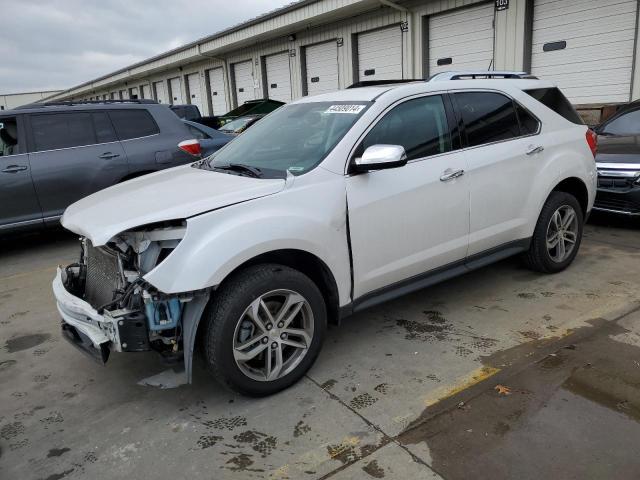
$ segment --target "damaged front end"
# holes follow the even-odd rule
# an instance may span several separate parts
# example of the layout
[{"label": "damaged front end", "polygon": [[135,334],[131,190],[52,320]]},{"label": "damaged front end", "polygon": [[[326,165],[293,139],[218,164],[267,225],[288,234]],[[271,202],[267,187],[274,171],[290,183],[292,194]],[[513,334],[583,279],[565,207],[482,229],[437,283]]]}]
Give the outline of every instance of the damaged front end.
[{"label": "damaged front end", "polygon": [[186,221],[171,221],[149,225],[119,234],[103,246],[95,247],[88,238],[81,238],[81,254],[79,262],[65,267],[59,267],[53,286],[58,308],[63,320],[62,329],[64,337],[85,353],[101,363],[106,363],[111,352],[137,352],[154,350],[170,363],[185,359],[187,374],[190,380],[192,348],[188,347],[188,355],[184,355],[183,345],[192,345],[196,326],[209,295],[208,290],[175,294],[165,294],[144,280],[144,276],[162,262],[177,246],[186,232]]}]

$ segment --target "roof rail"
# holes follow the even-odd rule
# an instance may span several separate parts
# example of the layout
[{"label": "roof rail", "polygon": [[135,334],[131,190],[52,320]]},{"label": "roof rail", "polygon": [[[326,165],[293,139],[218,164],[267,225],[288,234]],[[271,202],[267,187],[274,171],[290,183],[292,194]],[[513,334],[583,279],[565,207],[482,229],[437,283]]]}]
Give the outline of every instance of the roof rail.
[{"label": "roof rail", "polygon": [[448,72],[442,72],[434,75],[429,78],[429,81],[462,80],[471,79],[538,79],[538,78],[526,72],[510,71],[450,71]]},{"label": "roof rail", "polygon": [[92,104],[92,105],[107,104],[129,103],[140,104],[157,104],[156,100],[146,99],[104,99],[102,100],[88,100],[66,101],[60,101],[36,103],[29,104],[16,107],[14,110],[39,108],[53,106],[68,106]]},{"label": "roof rail", "polygon": [[395,84],[417,82],[424,82],[424,79],[388,79],[384,80],[370,80],[360,81],[350,85],[347,89],[368,87],[375,86],[390,85]]}]

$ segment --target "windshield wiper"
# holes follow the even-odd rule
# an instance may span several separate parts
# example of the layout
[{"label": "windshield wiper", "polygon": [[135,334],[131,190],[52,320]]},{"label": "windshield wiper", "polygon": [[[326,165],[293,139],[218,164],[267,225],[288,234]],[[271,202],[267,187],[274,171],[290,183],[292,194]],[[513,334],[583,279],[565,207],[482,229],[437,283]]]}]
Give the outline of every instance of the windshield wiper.
[{"label": "windshield wiper", "polygon": [[231,163],[226,165],[216,165],[212,168],[223,170],[229,170],[248,175],[255,178],[259,178],[263,176],[262,170],[256,167],[251,166],[237,163]]}]

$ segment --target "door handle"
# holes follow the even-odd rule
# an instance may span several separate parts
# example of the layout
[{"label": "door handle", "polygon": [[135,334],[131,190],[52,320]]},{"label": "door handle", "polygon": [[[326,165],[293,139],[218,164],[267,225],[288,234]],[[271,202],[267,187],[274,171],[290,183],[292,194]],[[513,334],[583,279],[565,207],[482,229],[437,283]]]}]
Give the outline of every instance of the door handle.
[{"label": "door handle", "polygon": [[530,145],[527,150],[526,153],[526,155],[533,155],[541,152],[544,151],[544,147],[542,146],[538,146]]},{"label": "door handle", "polygon": [[445,182],[460,177],[466,172],[462,169],[453,171],[450,169],[446,169],[443,173],[440,178],[441,181]]},{"label": "door handle", "polygon": [[104,159],[110,159],[115,158],[120,156],[119,154],[115,154],[111,152],[106,152],[99,156],[99,158]]},{"label": "door handle", "polygon": [[28,166],[16,165],[10,165],[8,166],[1,171],[4,173],[16,173],[18,172],[27,170]]}]

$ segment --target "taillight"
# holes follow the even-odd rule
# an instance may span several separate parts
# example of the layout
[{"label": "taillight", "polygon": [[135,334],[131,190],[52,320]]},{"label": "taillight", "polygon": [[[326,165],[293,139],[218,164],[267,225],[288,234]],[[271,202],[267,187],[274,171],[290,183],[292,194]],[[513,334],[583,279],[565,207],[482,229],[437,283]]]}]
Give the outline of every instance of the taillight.
[{"label": "taillight", "polygon": [[189,140],[186,140],[179,143],[178,146],[180,149],[194,156],[199,157],[201,154],[201,145],[197,139],[193,139]]},{"label": "taillight", "polygon": [[597,135],[593,130],[589,129],[586,132],[586,140],[589,147],[595,159],[597,148]]}]

